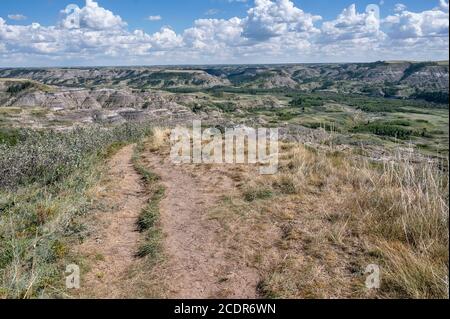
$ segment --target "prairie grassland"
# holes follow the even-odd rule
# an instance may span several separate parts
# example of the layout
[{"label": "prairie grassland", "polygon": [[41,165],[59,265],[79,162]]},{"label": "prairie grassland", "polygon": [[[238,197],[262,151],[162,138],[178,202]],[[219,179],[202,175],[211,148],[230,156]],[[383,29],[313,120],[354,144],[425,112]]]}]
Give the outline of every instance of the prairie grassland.
[{"label": "prairie grassland", "polygon": [[[240,193],[232,195],[224,195],[222,203],[211,214],[211,218],[219,220],[223,226],[222,240],[229,242],[236,247],[236,258],[243,258],[261,272],[260,292],[264,297],[281,298],[448,298],[448,190],[448,165],[443,168],[430,164],[414,164],[408,158],[385,164],[375,164],[361,158],[355,159],[338,152],[320,150],[297,144],[283,144],[281,150],[281,167],[278,174],[271,176],[258,176],[253,169],[236,167],[233,172],[235,180],[240,181]],[[365,269],[370,263],[381,266],[381,290],[368,290],[365,286]]]},{"label": "prairie grassland", "polygon": [[28,132],[26,136],[20,136],[16,145],[1,145],[0,160],[0,298],[66,297],[63,287],[63,273],[66,265],[75,262],[82,264],[70,251],[71,244],[79,242],[87,233],[84,225],[79,219],[90,210],[93,204],[90,192],[99,181],[104,171],[104,161],[123,145],[137,141],[147,134],[148,128],[131,125],[124,125],[111,128],[89,128],[64,133],[40,132]]}]

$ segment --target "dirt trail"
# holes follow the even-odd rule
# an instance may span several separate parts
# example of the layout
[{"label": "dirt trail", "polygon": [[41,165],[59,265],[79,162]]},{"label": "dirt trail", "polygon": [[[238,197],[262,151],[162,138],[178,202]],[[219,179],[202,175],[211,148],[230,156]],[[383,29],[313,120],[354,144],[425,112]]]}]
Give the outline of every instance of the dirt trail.
[{"label": "dirt trail", "polygon": [[[220,241],[219,233],[223,230],[218,222],[208,218],[208,214],[223,194],[235,188],[234,182],[222,172],[213,169],[197,168],[191,165],[177,167],[161,155],[148,152],[144,154],[143,163],[161,177],[161,182],[166,188],[165,196],[160,205],[161,226],[163,233],[163,246],[165,258],[153,268],[149,269],[143,261],[135,256],[142,238],[140,233],[136,230],[136,220],[149,199],[141,182],[141,178],[132,165],[133,146],[127,146],[119,151],[109,162],[110,169],[106,183],[96,190],[96,198],[108,206],[93,213],[91,223],[95,233],[75,250],[88,260],[89,271],[82,276],[79,297],[98,298],[133,298],[140,286],[145,283],[154,274],[158,279],[149,282],[148,293],[140,291],[138,295],[145,298],[157,285],[163,297],[172,298],[257,298],[258,272],[231,256],[236,253],[227,243]],[[134,273],[135,269],[140,269],[140,273]]]},{"label": "dirt trail", "polygon": [[140,260],[134,257],[139,245],[140,234],[136,229],[136,221],[147,200],[144,187],[141,183],[141,177],[135,170],[132,163],[133,145],[122,148],[109,162],[108,180],[105,188],[96,190],[101,198],[101,202],[112,208],[105,211],[98,211],[94,213],[92,223],[95,223],[95,233],[77,249],[79,253],[89,259],[90,271],[81,278],[81,295],[85,297],[106,298],[113,298],[130,297],[124,295],[126,279],[129,269]]},{"label": "dirt trail", "polygon": [[259,277],[256,271],[230,257],[235,252],[223,242],[218,239],[218,233],[224,231],[217,221],[208,219],[208,213],[221,197],[235,187],[232,180],[224,175],[220,171],[199,169],[191,165],[178,166],[171,163],[169,159],[154,153],[146,153],[144,160],[151,170],[160,176],[162,181],[166,188],[166,195],[160,205],[161,225],[164,235],[164,250],[167,256],[165,264],[161,271],[165,273],[166,283],[168,288],[167,297],[172,298],[257,298],[257,286]]}]

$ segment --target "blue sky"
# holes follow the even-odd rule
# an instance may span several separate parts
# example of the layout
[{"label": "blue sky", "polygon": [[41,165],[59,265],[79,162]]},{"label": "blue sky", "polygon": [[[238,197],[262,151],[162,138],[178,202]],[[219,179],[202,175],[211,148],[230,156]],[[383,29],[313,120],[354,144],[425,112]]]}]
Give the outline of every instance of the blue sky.
[{"label": "blue sky", "polygon": [[[246,0],[100,0],[96,1],[74,0],[1,0],[0,13],[0,66],[31,66],[114,64],[155,64],[224,63],[335,62],[393,59],[446,59],[448,52],[448,12],[448,2],[444,0],[378,0],[375,4],[379,7],[380,15],[377,21],[366,11],[366,7],[375,2],[368,0]],[[62,22],[75,17],[78,25],[69,27]],[[69,4],[75,4],[78,9],[62,13]],[[143,30],[138,36],[135,30]]]},{"label": "blue sky", "polygon": [[[235,16],[244,17],[252,2],[251,0],[245,2],[224,0],[102,0],[98,0],[99,5],[110,10],[119,15],[128,23],[130,29],[143,29],[148,32],[156,32],[163,26],[168,25],[178,32],[191,26],[193,21],[199,18],[217,18],[228,19]],[[27,18],[26,22],[38,22],[43,25],[53,25],[57,23],[60,10],[72,3],[82,7],[85,1],[79,0],[1,0],[0,17],[6,18],[11,14],[24,14]],[[293,0],[294,3],[305,11],[320,15],[325,19],[333,19],[346,7],[353,3],[360,8],[364,8],[370,4],[380,4],[380,1],[362,0]],[[381,16],[392,14],[396,3],[403,3],[412,11],[423,11],[432,7],[438,2],[419,0],[385,0],[381,6]],[[163,17],[161,21],[147,21],[146,17],[159,15]],[[25,22],[12,20],[10,24],[22,24]]]}]

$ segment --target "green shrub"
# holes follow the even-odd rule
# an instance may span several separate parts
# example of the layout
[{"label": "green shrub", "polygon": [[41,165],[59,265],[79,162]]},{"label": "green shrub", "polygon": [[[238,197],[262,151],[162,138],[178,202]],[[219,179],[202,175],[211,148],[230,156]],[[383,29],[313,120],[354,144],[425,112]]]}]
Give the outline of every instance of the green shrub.
[{"label": "green shrub", "polygon": [[60,132],[48,131],[42,132],[30,130],[23,133],[20,141],[14,145],[0,144],[0,188],[15,188],[19,186],[34,183],[45,185],[53,183],[68,175],[76,169],[83,167],[88,157],[104,154],[115,143],[126,143],[138,140],[148,133],[148,129],[139,125],[129,123],[110,128],[99,127],[79,128],[66,132]]},{"label": "green shrub", "polygon": [[19,131],[15,130],[10,130],[0,129],[0,144],[5,144],[11,146],[16,145],[19,141],[20,137],[19,136]]},{"label": "green shrub", "polygon": [[35,85],[31,82],[23,82],[25,83],[21,83],[13,85],[12,85],[7,89],[7,93],[13,94],[17,94],[18,93],[34,86]]},{"label": "green shrub", "polygon": [[414,95],[414,98],[418,99],[422,99],[428,102],[432,102],[437,103],[449,105],[449,93],[447,92],[421,92]]},{"label": "green shrub", "polygon": [[402,120],[398,119],[400,120],[394,120],[386,122],[385,121],[386,125],[400,126],[404,126],[406,127],[411,126],[411,122],[407,120]]},{"label": "green shrub", "polygon": [[290,106],[295,107],[299,107],[303,108],[310,107],[319,107],[324,105],[324,101],[321,97],[305,96],[299,96],[291,100],[290,105]]},{"label": "green shrub", "polygon": [[372,104],[364,104],[366,105],[357,106],[357,110],[358,109],[365,112],[372,113],[385,112],[383,113],[397,112],[398,110],[399,109],[388,105]]},{"label": "green shrub", "polygon": [[371,133],[376,135],[393,137],[401,139],[407,139],[413,135],[414,131],[409,129],[405,129],[404,127],[396,125],[391,125],[388,123],[369,123],[371,124],[361,125],[353,128],[352,132],[357,133]]},{"label": "green shrub", "polygon": [[254,201],[258,199],[267,199],[272,197],[273,193],[271,189],[267,187],[258,187],[254,188],[250,188],[245,191],[244,192],[244,199],[249,202],[250,202]]},{"label": "green shrub", "polygon": [[230,102],[225,102],[223,103],[214,103],[213,107],[214,107],[226,113],[230,113],[236,111],[237,109],[236,105],[234,103]]}]

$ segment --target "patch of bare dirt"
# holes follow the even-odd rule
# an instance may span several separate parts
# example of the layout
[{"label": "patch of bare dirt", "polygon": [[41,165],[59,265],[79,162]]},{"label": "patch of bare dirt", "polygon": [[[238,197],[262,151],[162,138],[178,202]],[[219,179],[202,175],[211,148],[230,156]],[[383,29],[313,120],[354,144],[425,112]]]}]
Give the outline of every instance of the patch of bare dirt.
[{"label": "patch of bare dirt", "polygon": [[166,195],[160,205],[161,225],[164,235],[163,247],[167,257],[163,264],[157,268],[168,289],[164,297],[173,298],[258,298],[257,286],[260,279],[257,270],[246,264],[244,260],[235,259],[236,252],[229,242],[221,241],[220,233],[226,231],[216,220],[211,219],[209,213],[222,197],[236,189],[235,182],[222,171],[218,169],[189,165],[174,165],[167,156],[149,152],[145,154],[144,161],[150,169],[161,177],[161,182],[166,188]]}]

